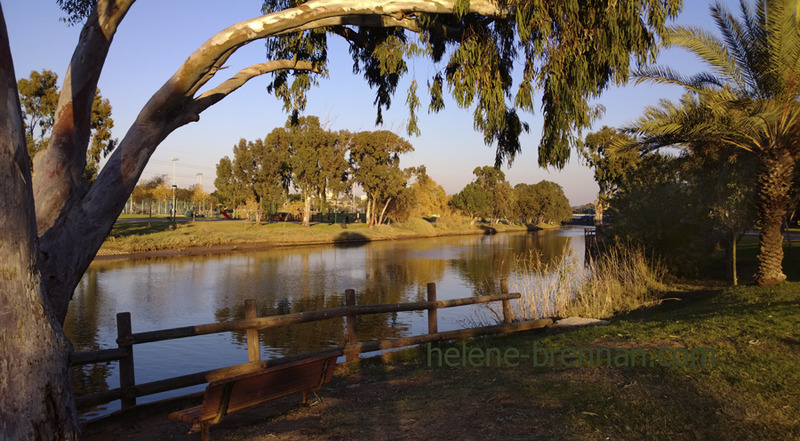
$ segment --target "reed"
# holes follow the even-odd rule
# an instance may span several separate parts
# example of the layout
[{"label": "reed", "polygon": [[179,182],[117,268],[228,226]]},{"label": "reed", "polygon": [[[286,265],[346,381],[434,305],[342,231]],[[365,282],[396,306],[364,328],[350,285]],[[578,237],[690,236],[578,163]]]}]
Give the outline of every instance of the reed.
[{"label": "reed", "polygon": [[574,316],[604,318],[633,310],[658,300],[666,288],[663,280],[666,274],[666,267],[659,261],[649,260],[641,248],[631,245],[616,245],[606,250],[599,258],[584,266],[566,249],[562,257],[552,262],[544,262],[540,253],[532,252],[519,257],[515,263],[516,275],[512,281],[512,291],[521,293],[523,297],[516,302],[514,314],[519,319],[532,319],[546,317],[561,317]]}]

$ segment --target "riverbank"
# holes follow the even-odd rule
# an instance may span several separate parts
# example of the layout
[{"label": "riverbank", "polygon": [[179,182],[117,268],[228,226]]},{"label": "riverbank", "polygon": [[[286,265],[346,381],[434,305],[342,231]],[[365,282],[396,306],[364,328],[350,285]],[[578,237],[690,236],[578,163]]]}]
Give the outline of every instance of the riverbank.
[{"label": "riverbank", "polygon": [[[340,370],[332,383],[322,390],[312,406],[299,407],[294,397],[228,417],[210,431],[213,439],[243,441],[267,440],[402,439],[521,439],[542,438],[594,440],[704,439],[713,440],[800,439],[800,329],[797,312],[800,307],[800,282],[788,282],[774,288],[743,286],[732,288],[696,287],[666,295],[674,300],[612,318],[609,325],[566,331],[557,329],[411,349],[393,354],[389,358],[365,360],[358,368]],[[165,411],[109,420],[87,428],[86,440],[114,439],[140,441],[155,439],[196,440],[198,435],[185,435],[188,425],[167,419]],[[489,354],[492,350],[504,355],[489,362],[472,362],[461,354]],[[458,353],[449,363],[437,354]],[[587,356],[579,363],[577,353]]]},{"label": "riverbank", "polygon": [[433,237],[455,235],[489,234],[559,227],[544,225],[535,226],[513,225],[499,223],[495,225],[481,224],[471,224],[466,222],[432,223],[418,219],[404,224],[382,225],[370,228],[363,224],[315,224],[309,227],[303,227],[298,224],[281,222],[257,224],[245,221],[216,220],[178,223],[175,227],[170,223],[162,220],[149,223],[144,220],[118,222],[98,252],[97,259],[105,259],[189,254],[219,253],[262,249],[281,246],[360,243],[375,241]]}]

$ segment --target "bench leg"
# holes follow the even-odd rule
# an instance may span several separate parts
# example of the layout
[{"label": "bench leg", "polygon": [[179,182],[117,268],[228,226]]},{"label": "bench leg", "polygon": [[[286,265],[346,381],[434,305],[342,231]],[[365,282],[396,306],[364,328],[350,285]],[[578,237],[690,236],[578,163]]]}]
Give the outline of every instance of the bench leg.
[{"label": "bench leg", "polygon": [[201,424],[201,441],[210,441],[209,430],[210,423],[205,422]]},{"label": "bench leg", "polygon": [[302,394],[302,399],[301,403],[302,405],[306,405],[307,403],[307,391],[303,391]]}]

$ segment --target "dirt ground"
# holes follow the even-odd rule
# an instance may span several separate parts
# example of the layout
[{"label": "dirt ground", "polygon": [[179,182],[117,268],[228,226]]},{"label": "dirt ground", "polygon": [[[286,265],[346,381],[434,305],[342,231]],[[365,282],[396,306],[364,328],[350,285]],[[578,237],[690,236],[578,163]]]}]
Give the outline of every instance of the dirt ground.
[{"label": "dirt ground", "polygon": [[[210,434],[214,441],[233,440],[241,441],[272,440],[387,440],[418,439],[439,440],[530,439],[532,425],[545,424],[551,427],[544,433],[551,435],[560,433],[562,439],[586,439],[587,432],[577,437],[566,433],[548,408],[550,399],[534,400],[516,390],[512,378],[490,378],[483,372],[466,369],[431,370],[417,367],[372,364],[354,372],[340,367],[334,380],[315,395],[309,395],[309,405],[301,406],[299,395],[282,399],[249,410],[226,416],[220,424],[211,427]],[[199,441],[199,433],[187,434],[190,424],[168,418],[169,412],[195,405],[200,401],[196,398],[152,408],[94,423],[83,429],[86,441],[153,441],[158,440]],[[522,373],[505,372],[515,377]]]}]

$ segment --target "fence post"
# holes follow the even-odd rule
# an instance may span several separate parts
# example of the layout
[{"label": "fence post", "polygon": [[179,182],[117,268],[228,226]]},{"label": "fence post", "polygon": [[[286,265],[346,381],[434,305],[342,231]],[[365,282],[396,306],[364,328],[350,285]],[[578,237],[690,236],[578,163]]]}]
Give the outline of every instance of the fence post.
[{"label": "fence post", "polygon": [[[261,359],[260,354],[260,346],[258,330],[254,328],[248,328],[246,336],[247,341],[248,357],[248,362],[258,361]],[[255,299],[245,299],[245,319],[250,319],[257,318],[257,309]]]},{"label": "fence post", "polygon": [[[511,324],[513,321],[513,312],[510,304],[510,300],[506,299],[502,300],[503,318],[503,324]],[[501,294],[508,294],[508,283],[506,279],[501,279],[500,286]]]},{"label": "fence post", "polygon": [[[438,311],[436,305],[432,306],[434,307],[428,309],[428,333],[433,334],[438,333]],[[427,283],[427,301],[436,303],[437,299],[436,288],[436,283]]]},{"label": "fence post", "polygon": [[132,390],[135,385],[133,350],[132,344],[126,339],[132,334],[131,317],[129,312],[121,312],[116,315],[117,323],[118,339],[117,341],[119,349],[125,352],[126,356],[119,360],[119,368],[120,388],[122,392],[121,409],[128,409],[136,406],[136,397]]},{"label": "fence post", "polygon": [[[347,329],[346,334],[345,351],[346,363],[358,362],[359,358],[359,351],[357,347],[358,343],[357,328],[356,320],[357,316],[354,314],[349,314],[345,317]],[[355,306],[356,304],[355,292],[352,288],[345,291],[345,306]]]}]

